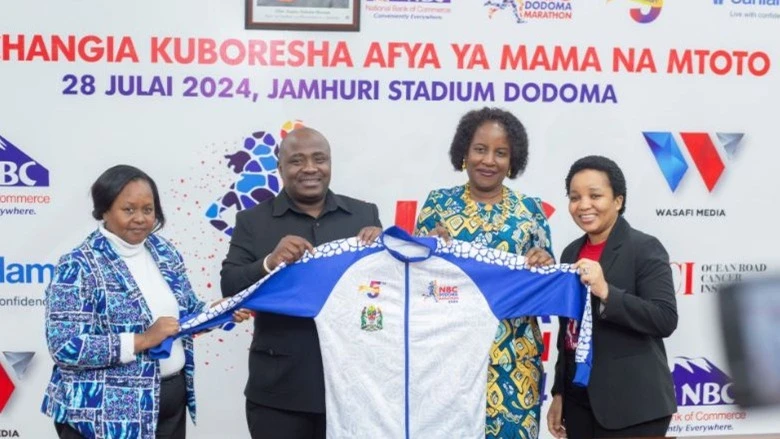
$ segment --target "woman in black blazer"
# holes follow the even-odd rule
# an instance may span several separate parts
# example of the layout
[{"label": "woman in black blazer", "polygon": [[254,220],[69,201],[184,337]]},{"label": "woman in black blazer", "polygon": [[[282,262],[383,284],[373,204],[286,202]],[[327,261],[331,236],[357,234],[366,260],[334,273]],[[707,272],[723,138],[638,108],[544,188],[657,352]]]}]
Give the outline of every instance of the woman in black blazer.
[{"label": "woman in black blazer", "polygon": [[590,285],[593,302],[593,362],[588,388],[573,386],[574,354],[578,333],[577,321],[562,319],[557,343],[559,354],[556,365],[552,404],[547,415],[548,427],[555,437],[584,438],[664,436],[676,407],[675,391],[663,341],[676,329],[678,318],[668,254],[660,242],[654,237],[633,229],[623,217],[626,201],[626,183],[622,172],[615,162],[602,156],[588,156],[574,162],[566,178],[566,188],[569,200],[569,211],[575,222],[586,234],[567,246],[559,261],[573,264],[578,268],[582,282]]}]

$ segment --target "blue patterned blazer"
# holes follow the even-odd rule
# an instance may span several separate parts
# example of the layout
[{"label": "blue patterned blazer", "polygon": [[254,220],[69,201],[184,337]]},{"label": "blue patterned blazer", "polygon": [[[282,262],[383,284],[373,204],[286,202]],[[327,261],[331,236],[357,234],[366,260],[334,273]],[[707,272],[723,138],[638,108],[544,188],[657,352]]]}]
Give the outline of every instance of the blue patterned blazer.
[{"label": "blue patterned blazer", "polygon": [[[42,405],[42,411],[57,422],[71,425],[87,438],[129,439],[134,438],[154,438],[159,410],[160,382],[159,363],[149,358],[147,352],[139,353],[135,361],[123,365],[120,361],[120,332],[142,333],[153,323],[152,314],[125,263],[99,231],[95,231],[78,247],[60,259],[53,278],[46,291],[46,334],[49,351],[55,363]],[[178,302],[180,317],[203,310],[205,303],[197,298],[187,277],[182,257],[172,244],[156,234],[150,234],[145,244]],[[191,337],[183,337],[188,406],[193,422],[195,418],[193,343]]]}]

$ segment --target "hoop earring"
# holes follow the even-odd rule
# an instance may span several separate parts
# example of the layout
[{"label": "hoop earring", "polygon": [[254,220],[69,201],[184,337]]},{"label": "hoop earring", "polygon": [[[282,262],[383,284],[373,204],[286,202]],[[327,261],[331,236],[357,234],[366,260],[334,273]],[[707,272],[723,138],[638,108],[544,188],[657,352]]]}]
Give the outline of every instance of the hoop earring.
[{"label": "hoop earring", "polygon": [[466,171],[467,168],[465,156],[462,163],[461,171]]}]

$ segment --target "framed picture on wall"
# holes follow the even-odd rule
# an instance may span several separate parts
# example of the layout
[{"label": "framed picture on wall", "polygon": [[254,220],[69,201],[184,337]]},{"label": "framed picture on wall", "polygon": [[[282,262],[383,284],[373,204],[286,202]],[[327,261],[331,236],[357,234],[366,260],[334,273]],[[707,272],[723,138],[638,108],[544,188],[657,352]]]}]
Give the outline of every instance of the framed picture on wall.
[{"label": "framed picture on wall", "polygon": [[298,30],[353,31],[359,31],[360,13],[360,0],[246,0],[245,29]]}]

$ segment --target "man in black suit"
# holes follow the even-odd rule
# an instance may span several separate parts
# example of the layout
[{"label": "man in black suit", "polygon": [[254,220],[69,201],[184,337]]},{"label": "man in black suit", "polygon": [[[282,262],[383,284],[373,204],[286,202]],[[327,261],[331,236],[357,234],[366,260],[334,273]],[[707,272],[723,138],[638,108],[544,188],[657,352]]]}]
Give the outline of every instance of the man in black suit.
[{"label": "man in black suit", "polygon": [[574,387],[575,357],[574,350],[578,337],[577,323],[562,318],[557,345],[559,353],[552,392],[553,400],[547,416],[548,427],[555,437],[566,437],[573,439],[662,436],[666,433],[672,414],[676,412],[675,391],[663,340],[676,330],[678,319],[675,296],[668,254],[658,239],[631,227],[622,215],[625,210],[626,184],[622,171],[613,160],[599,156],[588,156],[574,162],[566,179],[570,213],[577,224],[587,234],[567,245],[560,259],[561,263],[575,263],[583,282],[590,285],[592,296],[592,322],[593,363],[587,388]]},{"label": "man in black suit", "polygon": [[[329,188],[331,169],[330,146],[324,136],[316,130],[304,127],[290,132],[280,145],[278,169],[285,188],[276,197],[238,214],[228,253],[222,265],[221,286],[223,297],[232,296],[249,286],[283,263],[291,263],[301,258],[305,252],[322,243],[355,236],[366,242],[372,241],[382,232],[377,206],[333,193]],[[245,389],[247,422],[252,439],[319,439],[325,437],[325,405],[322,361],[316,328],[313,320],[259,312],[255,318],[255,328],[249,355],[249,378]]]}]

